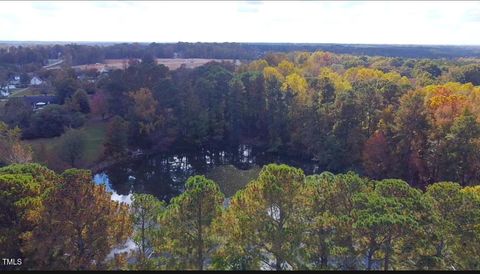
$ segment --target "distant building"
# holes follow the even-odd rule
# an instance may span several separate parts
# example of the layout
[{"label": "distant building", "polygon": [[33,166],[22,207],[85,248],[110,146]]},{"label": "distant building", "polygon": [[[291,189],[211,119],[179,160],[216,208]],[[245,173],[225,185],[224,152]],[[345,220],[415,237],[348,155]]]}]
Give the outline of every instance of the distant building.
[{"label": "distant building", "polygon": [[15,76],[8,82],[12,85],[19,85],[20,83],[20,76]]},{"label": "distant building", "polygon": [[20,76],[13,76],[3,88],[3,89],[7,89],[5,90],[10,91],[12,89],[16,89],[19,84],[20,86]]},{"label": "distant building", "polygon": [[104,66],[97,71],[101,74],[108,74],[111,70],[111,68],[107,66]]},{"label": "distant building", "polygon": [[30,85],[32,85],[36,86],[40,85],[45,81],[43,81],[39,78],[36,76],[34,76],[30,81]]},{"label": "distant building", "polygon": [[57,98],[58,97],[54,96],[42,95],[44,96],[25,96],[23,97],[25,102],[29,104],[33,109],[34,110],[42,109],[45,106],[51,104],[57,104],[58,102]]},{"label": "distant building", "polygon": [[4,88],[0,88],[0,96],[7,97],[11,94],[10,93],[9,90],[8,90]]},{"label": "distant building", "polygon": [[9,96],[11,92],[12,89],[16,89],[16,86],[12,84],[9,82],[10,83],[6,83],[0,86],[0,96]]}]

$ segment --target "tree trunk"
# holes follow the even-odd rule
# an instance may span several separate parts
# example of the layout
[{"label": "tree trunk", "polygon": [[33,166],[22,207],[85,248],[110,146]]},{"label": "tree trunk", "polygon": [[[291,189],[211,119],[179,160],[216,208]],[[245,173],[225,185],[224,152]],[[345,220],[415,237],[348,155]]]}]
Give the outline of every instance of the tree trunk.
[{"label": "tree trunk", "polygon": [[198,231],[198,251],[197,266],[199,270],[203,270],[203,248],[202,221],[202,205],[200,201],[198,208],[198,217],[197,221]]},{"label": "tree trunk", "polygon": [[345,270],[355,270],[357,269],[355,255],[356,251],[353,245],[353,240],[352,235],[349,235],[347,239],[347,244],[349,252],[345,259],[344,258],[343,263]]},{"label": "tree trunk", "polygon": [[444,249],[445,244],[443,240],[444,239],[442,239],[439,244],[438,244],[436,248],[436,252],[435,256],[440,257],[442,257],[443,251],[443,247]]},{"label": "tree trunk", "polygon": [[276,262],[275,267],[277,271],[280,270],[282,270],[282,259],[280,257],[276,256]]},{"label": "tree trunk", "polygon": [[85,246],[84,241],[82,235],[82,231],[81,229],[77,229],[77,238],[78,256],[78,261],[81,262],[79,266],[76,266],[79,268],[76,270],[84,270],[85,268],[85,266],[83,264],[84,255],[85,251]]},{"label": "tree trunk", "polygon": [[[278,228],[279,236],[283,236],[284,230],[284,216],[282,208],[279,207],[278,209],[279,213],[279,221]],[[282,267],[284,261],[282,257],[277,255],[276,258],[276,270],[283,270]],[[276,250],[282,254],[284,253],[282,251],[283,237],[278,237],[277,241],[276,242],[277,247]]]},{"label": "tree trunk", "polygon": [[374,251],[372,248],[370,248],[367,255],[367,269],[365,270],[371,270],[372,265],[373,261],[372,262]]},{"label": "tree trunk", "polygon": [[142,239],[142,243],[141,250],[142,248],[141,257],[142,263],[144,262],[145,258],[145,218],[146,217],[142,216],[142,225],[141,229]]},{"label": "tree trunk", "polygon": [[326,269],[328,265],[328,256],[327,245],[323,236],[323,231],[320,231],[319,235],[320,239],[320,245],[321,249],[320,254],[320,265],[322,269]]},{"label": "tree trunk", "polygon": [[376,250],[376,243],[373,237],[371,237],[370,240],[368,252],[367,257],[367,270],[371,270],[371,269],[373,262],[373,257],[374,253]]},{"label": "tree trunk", "polygon": [[389,232],[388,238],[386,244],[385,256],[384,261],[384,271],[385,271],[389,270],[389,266],[391,253],[391,235]]},{"label": "tree trunk", "polygon": [[326,269],[328,264],[328,257],[326,253],[324,252],[322,252],[321,259],[321,267],[322,269]]}]

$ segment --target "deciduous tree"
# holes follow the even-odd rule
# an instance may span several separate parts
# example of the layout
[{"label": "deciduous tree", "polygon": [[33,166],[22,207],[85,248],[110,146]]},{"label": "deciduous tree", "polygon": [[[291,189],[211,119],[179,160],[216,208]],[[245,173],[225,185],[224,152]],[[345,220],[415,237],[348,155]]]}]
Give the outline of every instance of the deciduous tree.
[{"label": "deciduous tree", "polygon": [[35,269],[60,269],[70,270],[101,269],[105,267],[104,263],[107,256],[114,247],[121,245],[130,237],[132,230],[132,225],[129,213],[128,205],[111,200],[111,194],[107,192],[104,186],[93,184],[90,171],[71,169],[64,172],[60,177],[60,181],[44,202],[45,207],[40,214],[41,220],[31,233],[24,236],[25,244],[24,251],[27,256],[29,264],[35,266]]}]

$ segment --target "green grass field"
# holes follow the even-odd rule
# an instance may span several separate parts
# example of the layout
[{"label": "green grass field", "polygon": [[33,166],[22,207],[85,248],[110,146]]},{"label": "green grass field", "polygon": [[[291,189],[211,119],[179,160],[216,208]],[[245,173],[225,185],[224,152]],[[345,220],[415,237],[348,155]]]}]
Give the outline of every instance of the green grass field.
[{"label": "green grass field", "polygon": [[221,191],[228,197],[232,196],[239,190],[245,187],[246,184],[258,177],[261,169],[260,167],[256,166],[248,170],[241,170],[237,168],[232,165],[226,165],[224,166],[219,166],[208,172],[204,175],[209,179],[214,180],[218,184]]},{"label": "green grass field", "polygon": [[[41,90],[37,89],[28,87],[26,88],[20,89],[13,91],[10,97],[16,97],[29,96],[33,96],[44,95],[39,91]],[[53,93],[49,93],[46,95],[54,95]]]},{"label": "green grass field", "polygon": [[[77,168],[90,168],[103,154],[103,142],[105,137],[107,121],[96,121],[90,120],[80,129],[86,134],[86,147],[84,156],[79,162]],[[61,136],[52,138],[44,138],[25,141],[25,143],[31,145],[34,153],[34,160],[40,162],[44,163],[52,169],[59,170],[71,167],[62,161],[58,156],[58,147],[61,143],[64,135]]]}]

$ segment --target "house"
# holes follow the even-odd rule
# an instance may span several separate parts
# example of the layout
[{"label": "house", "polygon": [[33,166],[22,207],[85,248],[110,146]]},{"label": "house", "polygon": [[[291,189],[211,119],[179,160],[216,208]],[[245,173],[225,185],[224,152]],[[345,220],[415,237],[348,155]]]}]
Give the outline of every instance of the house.
[{"label": "house", "polygon": [[0,96],[6,97],[10,95],[11,91],[11,90],[16,88],[16,86],[10,84],[10,83],[6,83],[2,85],[0,85]]},{"label": "house", "polygon": [[9,82],[9,84],[14,85],[19,85],[20,83],[20,76],[14,76]]},{"label": "house", "polygon": [[33,109],[34,110],[42,109],[45,106],[51,104],[57,104],[58,102],[57,97],[55,96],[42,95],[40,96],[25,96],[23,97],[25,102],[30,105]]},{"label": "house", "polygon": [[104,66],[97,71],[101,74],[108,74],[110,72],[111,68],[106,66]]},{"label": "house", "polygon": [[11,78],[6,85],[2,87],[2,88],[8,92],[13,89],[16,89],[20,84],[20,76],[15,76]]},{"label": "house", "polygon": [[9,90],[6,89],[2,87],[0,89],[0,97],[8,97],[10,94]]},{"label": "house", "polygon": [[31,85],[37,86],[42,84],[44,82],[41,79],[36,76],[35,76],[31,79],[30,84]]}]

